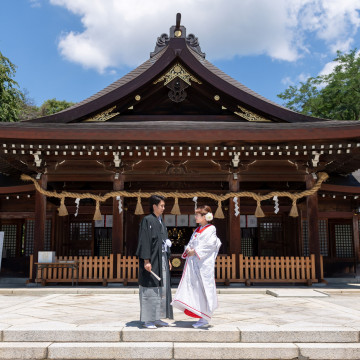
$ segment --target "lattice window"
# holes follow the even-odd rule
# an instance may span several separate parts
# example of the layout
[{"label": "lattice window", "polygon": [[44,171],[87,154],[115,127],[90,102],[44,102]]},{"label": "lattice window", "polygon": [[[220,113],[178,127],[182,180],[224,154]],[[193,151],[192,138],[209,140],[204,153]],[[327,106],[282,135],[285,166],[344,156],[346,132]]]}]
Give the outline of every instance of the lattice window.
[{"label": "lattice window", "polygon": [[51,249],[51,239],[52,227],[52,223],[51,219],[47,219],[46,221],[45,228],[45,238],[44,251],[50,251]]},{"label": "lattice window", "polygon": [[75,250],[78,256],[92,256],[92,251],[90,247],[93,235],[92,232],[92,222],[75,222],[70,224],[70,240],[73,245],[72,246]]},{"label": "lattice window", "polygon": [[92,252],[91,249],[79,249],[78,251],[78,255],[81,256],[92,256]]},{"label": "lattice window", "polygon": [[241,231],[241,251],[244,256],[253,256],[257,255],[255,253],[257,248],[256,244],[257,240],[257,228],[242,228]]},{"label": "lattice window", "polygon": [[320,248],[320,252],[322,256],[328,256],[328,227],[327,220],[326,220],[322,219],[324,220],[319,220],[319,232]]},{"label": "lattice window", "polygon": [[308,256],[310,255],[309,250],[309,244],[308,227],[308,222],[307,220],[303,220],[302,223],[302,233],[303,251],[303,256]]},{"label": "lattice window", "polygon": [[81,222],[77,223],[71,223],[70,226],[70,238],[72,243],[80,241],[91,241],[92,239],[92,223],[90,222]]},{"label": "lattice window", "polygon": [[17,237],[17,225],[15,224],[3,224],[0,231],[4,231],[4,240],[3,247],[6,259],[7,258],[16,257]]},{"label": "lattice window", "polygon": [[95,255],[100,256],[109,256],[112,252],[112,229],[110,228],[97,228],[95,229],[96,251]]},{"label": "lattice window", "polygon": [[253,256],[253,250],[254,246],[253,245],[254,239],[252,238],[241,238],[241,251],[244,256]]},{"label": "lattice window", "polygon": [[[26,238],[25,245],[25,256],[29,256],[33,254],[34,244],[34,236],[35,220],[28,220],[26,221],[25,240]],[[51,249],[51,237],[52,223],[51,219],[47,219],[45,225],[45,238],[44,251],[50,251]]]},{"label": "lattice window", "polygon": [[25,240],[25,256],[30,256],[32,253],[33,255],[34,241],[34,231],[35,221],[33,220],[28,220],[26,221]]},{"label": "lattice window", "polygon": [[277,254],[277,252],[282,252],[283,243],[282,230],[282,223],[281,218],[263,218],[258,220],[259,222],[259,227],[260,253],[261,256],[273,256]]},{"label": "lattice window", "polygon": [[265,241],[267,240],[271,240],[274,238],[274,234],[281,233],[282,228],[282,224],[280,220],[276,221],[277,220],[273,221],[260,221],[260,239]]},{"label": "lattice window", "polygon": [[[320,254],[324,256],[328,256],[328,229],[327,220],[323,219],[319,221],[319,232],[320,250]],[[303,220],[302,223],[302,230],[303,252],[303,256],[308,256],[310,255],[309,244],[308,221],[307,220]]]},{"label": "lattice window", "polygon": [[335,224],[334,226],[335,234],[336,256],[340,258],[350,258],[354,256],[353,242],[352,235],[352,226],[349,224]]}]

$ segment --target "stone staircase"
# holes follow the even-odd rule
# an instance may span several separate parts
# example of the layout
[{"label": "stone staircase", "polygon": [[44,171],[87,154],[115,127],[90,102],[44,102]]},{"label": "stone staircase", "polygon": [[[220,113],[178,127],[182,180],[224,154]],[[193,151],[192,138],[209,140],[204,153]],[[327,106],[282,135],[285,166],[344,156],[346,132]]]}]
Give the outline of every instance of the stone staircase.
[{"label": "stone staircase", "polygon": [[49,323],[45,328],[41,328],[40,324],[31,328],[27,327],[22,329],[18,327],[3,328],[0,337],[0,360],[21,359],[94,359],[98,360],[107,359],[240,359],[296,359],[300,360],[315,359],[360,359],[360,352],[359,331],[342,328],[326,328],[288,329],[251,327],[214,326],[207,329],[193,329],[183,322],[179,322],[176,327],[151,330],[139,328],[139,322],[131,326],[120,328],[111,327],[105,328],[81,325],[75,329],[59,328],[51,328]]}]

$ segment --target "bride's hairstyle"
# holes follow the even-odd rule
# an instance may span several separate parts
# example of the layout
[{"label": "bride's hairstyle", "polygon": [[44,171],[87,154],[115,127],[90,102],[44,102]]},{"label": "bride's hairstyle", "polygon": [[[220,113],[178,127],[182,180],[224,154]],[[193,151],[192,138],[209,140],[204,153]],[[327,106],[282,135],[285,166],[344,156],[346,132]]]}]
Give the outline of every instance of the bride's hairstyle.
[{"label": "bride's hairstyle", "polygon": [[[212,214],[211,208],[207,205],[201,205],[203,206],[198,206],[195,211],[195,213],[202,214],[200,215],[206,216],[204,215],[209,214],[213,215]],[[209,219],[205,219],[209,222],[211,222],[213,217],[213,216],[211,216],[211,220]]]}]

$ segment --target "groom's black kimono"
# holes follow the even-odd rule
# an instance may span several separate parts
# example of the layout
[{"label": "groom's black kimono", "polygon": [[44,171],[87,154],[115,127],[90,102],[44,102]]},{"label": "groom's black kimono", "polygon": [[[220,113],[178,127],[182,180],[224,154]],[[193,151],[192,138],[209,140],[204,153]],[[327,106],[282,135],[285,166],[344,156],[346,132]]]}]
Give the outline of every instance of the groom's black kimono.
[{"label": "groom's black kimono", "polygon": [[[139,258],[139,285],[148,288],[160,288],[164,286],[164,274],[166,277],[165,281],[166,301],[166,318],[173,318],[172,306],[170,306],[171,298],[170,273],[168,263],[170,256],[170,251],[168,247],[166,253],[162,253],[163,243],[168,237],[166,226],[153,214],[151,214],[144,217],[140,223],[138,245],[136,254]],[[152,267],[152,271],[162,279],[159,281],[149,272],[144,267],[144,260],[148,259],[150,262]],[[164,268],[166,270],[163,270],[163,261],[165,261]]]}]

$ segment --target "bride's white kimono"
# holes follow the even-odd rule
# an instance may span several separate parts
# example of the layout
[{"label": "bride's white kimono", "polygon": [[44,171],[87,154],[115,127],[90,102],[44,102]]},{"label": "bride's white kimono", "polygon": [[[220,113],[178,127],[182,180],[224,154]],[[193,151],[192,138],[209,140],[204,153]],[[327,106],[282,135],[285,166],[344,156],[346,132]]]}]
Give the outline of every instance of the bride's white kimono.
[{"label": "bride's white kimono", "polygon": [[202,228],[198,227],[194,232],[186,248],[195,249],[195,256],[188,256],[185,251],[182,256],[186,261],[180,283],[172,303],[173,307],[185,312],[185,314],[194,317],[204,317],[207,321],[211,319],[212,314],[218,305],[217,299],[215,279],[215,262],[221,243],[216,234],[216,230],[215,226],[209,224]]}]

